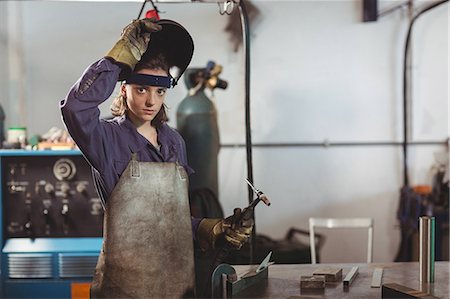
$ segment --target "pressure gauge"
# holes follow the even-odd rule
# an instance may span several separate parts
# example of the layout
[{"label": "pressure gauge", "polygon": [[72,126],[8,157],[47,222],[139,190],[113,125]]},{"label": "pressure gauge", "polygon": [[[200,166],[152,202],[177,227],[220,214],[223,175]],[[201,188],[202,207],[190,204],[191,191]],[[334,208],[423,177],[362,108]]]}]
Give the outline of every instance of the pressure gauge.
[{"label": "pressure gauge", "polygon": [[53,170],[54,175],[57,179],[61,181],[64,180],[70,180],[75,176],[76,172],[76,167],[72,160],[63,158],[56,161],[54,165]]}]

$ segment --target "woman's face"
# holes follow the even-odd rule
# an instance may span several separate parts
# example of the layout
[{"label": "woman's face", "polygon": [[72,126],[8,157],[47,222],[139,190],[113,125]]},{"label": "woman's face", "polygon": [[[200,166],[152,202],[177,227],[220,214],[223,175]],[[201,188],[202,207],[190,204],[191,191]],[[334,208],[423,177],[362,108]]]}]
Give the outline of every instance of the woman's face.
[{"label": "woman's face", "polygon": [[[132,84],[122,85],[122,93],[125,94],[127,105],[127,114],[133,122],[134,124],[138,126],[153,120],[160,110],[164,101],[167,88],[163,87]],[[159,76],[166,76],[168,75],[166,71],[159,69],[142,69],[136,73]]]}]

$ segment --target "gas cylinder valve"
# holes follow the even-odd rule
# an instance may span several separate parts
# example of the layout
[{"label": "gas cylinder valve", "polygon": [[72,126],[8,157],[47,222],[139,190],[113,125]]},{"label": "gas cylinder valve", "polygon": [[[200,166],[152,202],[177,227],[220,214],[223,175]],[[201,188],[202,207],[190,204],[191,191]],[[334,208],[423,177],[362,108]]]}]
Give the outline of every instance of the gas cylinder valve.
[{"label": "gas cylinder valve", "polygon": [[212,61],[209,61],[205,70],[206,86],[207,87],[212,90],[216,88],[225,89],[227,88],[228,84],[228,82],[219,78],[220,73],[222,72],[223,68],[222,66]]},{"label": "gas cylinder valve", "polygon": [[196,94],[200,90],[204,88],[208,88],[212,91],[217,88],[222,89],[226,89],[228,85],[228,82],[220,78],[219,77],[223,69],[222,65],[217,64],[213,61],[208,61],[207,66],[204,68],[195,69],[191,72],[186,72],[189,76],[190,83],[193,87],[188,91],[191,96]]}]

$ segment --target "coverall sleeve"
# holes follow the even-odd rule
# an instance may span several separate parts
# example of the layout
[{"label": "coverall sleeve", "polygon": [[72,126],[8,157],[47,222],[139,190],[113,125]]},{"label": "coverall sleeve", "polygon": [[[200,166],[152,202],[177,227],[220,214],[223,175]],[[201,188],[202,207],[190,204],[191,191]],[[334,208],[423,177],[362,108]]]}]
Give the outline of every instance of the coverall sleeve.
[{"label": "coverall sleeve", "polygon": [[194,240],[197,240],[197,232],[200,221],[204,218],[195,218],[191,216],[192,231],[192,235]]},{"label": "coverall sleeve", "polygon": [[117,82],[121,68],[104,58],[103,58],[88,67],[80,78],[72,87],[66,97],[60,103],[60,107],[63,121],[69,133],[75,142],[92,166],[99,170],[103,169],[107,159],[108,139],[113,136],[108,136],[107,128],[103,125],[99,118],[100,112],[98,106],[109,98],[113,91]]}]

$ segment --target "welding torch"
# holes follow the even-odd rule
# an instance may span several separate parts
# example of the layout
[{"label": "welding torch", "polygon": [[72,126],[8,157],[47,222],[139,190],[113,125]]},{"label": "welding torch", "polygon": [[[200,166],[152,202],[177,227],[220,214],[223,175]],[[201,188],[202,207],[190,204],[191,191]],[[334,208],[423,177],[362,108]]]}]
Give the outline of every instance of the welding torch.
[{"label": "welding torch", "polygon": [[[247,221],[252,221],[254,209],[259,202],[262,201],[269,207],[271,203],[265,194],[261,191],[255,188],[251,182],[247,178],[246,180],[247,184],[252,188],[257,197],[245,208],[242,210],[239,208],[235,208],[233,212],[233,216],[230,217],[231,223],[225,223],[233,229],[243,225]],[[217,252],[215,264],[217,266],[226,258],[230,250],[235,249],[231,244],[228,243]]]},{"label": "welding torch", "polygon": [[239,208],[235,208],[233,212],[233,216],[229,218],[231,218],[232,222],[227,224],[233,228],[233,229],[242,225],[244,221],[249,221],[253,216],[254,209],[259,202],[262,201],[268,206],[271,204],[269,200],[265,194],[261,191],[255,188],[251,182],[247,179],[246,180],[247,184],[248,184],[256,195],[257,197],[250,203],[248,207],[244,208],[244,211]]},{"label": "welding torch", "polygon": [[256,199],[249,205],[252,206],[253,202],[254,202],[258,199],[260,199],[254,204],[253,208],[261,199],[268,207],[271,204],[266,195],[261,191],[255,188],[251,182],[247,179],[246,180],[247,184],[248,184],[257,196],[257,199]]}]

